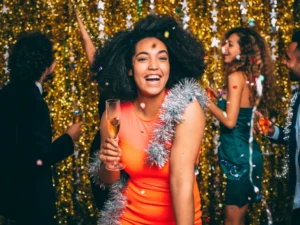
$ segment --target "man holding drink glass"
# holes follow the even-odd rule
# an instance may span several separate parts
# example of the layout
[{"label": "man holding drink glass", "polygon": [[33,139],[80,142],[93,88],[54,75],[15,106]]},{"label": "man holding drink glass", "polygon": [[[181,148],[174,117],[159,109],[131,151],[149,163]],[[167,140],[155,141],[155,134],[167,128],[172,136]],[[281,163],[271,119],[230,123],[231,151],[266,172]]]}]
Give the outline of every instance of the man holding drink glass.
[{"label": "man holding drink glass", "polygon": [[[293,209],[291,221],[291,225],[299,224],[300,218],[300,150],[300,106],[299,108],[300,100],[300,91],[298,88],[294,93],[291,100],[285,125],[285,127],[278,127],[273,125],[271,121],[268,121],[268,129],[264,128],[263,124],[260,122],[257,123],[257,127],[260,133],[268,136],[272,140],[280,144],[285,144],[288,146],[289,156],[289,179],[288,188],[289,194],[294,195],[293,204]],[[290,77],[291,81],[300,81],[300,29],[294,32],[292,38],[292,42],[290,43],[286,52],[286,58],[284,63],[289,70]],[[264,116],[262,114],[257,112],[256,114],[261,118]]]},{"label": "man holding drink glass", "polygon": [[74,150],[74,141],[80,137],[82,122],[74,124],[62,135],[52,142],[52,135],[49,111],[47,104],[43,98],[42,93],[42,84],[51,78],[56,64],[54,57],[53,45],[47,36],[39,32],[29,32],[18,39],[12,49],[8,64],[10,71],[10,82],[0,92],[0,103],[1,107],[0,114],[1,123],[0,136],[0,178],[1,182],[0,189],[0,215],[12,220],[17,224],[44,225],[50,225],[54,224],[53,216],[55,215],[55,191],[53,187],[51,166],[58,162],[63,160],[72,154]]}]

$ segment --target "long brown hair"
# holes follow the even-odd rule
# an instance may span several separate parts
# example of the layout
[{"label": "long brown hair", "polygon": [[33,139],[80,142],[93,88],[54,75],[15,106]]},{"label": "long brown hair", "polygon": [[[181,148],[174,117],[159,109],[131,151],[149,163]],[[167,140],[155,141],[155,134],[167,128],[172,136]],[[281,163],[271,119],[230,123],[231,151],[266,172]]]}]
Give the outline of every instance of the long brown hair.
[{"label": "long brown hair", "polygon": [[274,92],[275,78],[273,72],[273,65],[267,45],[265,41],[258,32],[251,28],[245,27],[239,27],[230,29],[225,35],[224,38],[224,43],[232,34],[236,34],[239,38],[238,42],[241,50],[240,59],[236,59],[230,63],[223,63],[223,73],[225,76],[225,87],[227,87],[227,79],[230,74],[234,72],[239,71],[246,75],[249,82],[251,92],[250,101],[254,104],[256,97],[257,92],[256,91],[255,78],[261,75],[265,76],[264,77],[263,86],[263,96],[260,103],[260,109],[262,105],[263,108],[270,109],[272,108],[275,97]]}]

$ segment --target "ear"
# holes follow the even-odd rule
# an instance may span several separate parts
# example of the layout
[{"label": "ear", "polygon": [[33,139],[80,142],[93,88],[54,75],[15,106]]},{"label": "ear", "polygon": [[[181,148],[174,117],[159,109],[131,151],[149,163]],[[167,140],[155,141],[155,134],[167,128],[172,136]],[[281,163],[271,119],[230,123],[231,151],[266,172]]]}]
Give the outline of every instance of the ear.
[{"label": "ear", "polygon": [[131,68],[128,73],[129,76],[133,76],[133,73]]}]

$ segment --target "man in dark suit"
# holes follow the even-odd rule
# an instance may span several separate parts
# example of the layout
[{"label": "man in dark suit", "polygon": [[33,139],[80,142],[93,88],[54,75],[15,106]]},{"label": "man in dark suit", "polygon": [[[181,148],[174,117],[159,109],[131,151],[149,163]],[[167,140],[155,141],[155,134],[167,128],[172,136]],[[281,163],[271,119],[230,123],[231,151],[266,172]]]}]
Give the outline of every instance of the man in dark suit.
[{"label": "man in dark suit", "polygon": [[[293,208],[291,221],[291,225],[296,225],[300,224],[300,157],[300,93],[300,89],[294,91],[292,99],[291,98],[290,108],[288,111],[287,119],[285,127],[277,127],[270,123],[268,134],[268,137],[275,142],[282,144],[286,144],[288,146],[289,156],[289,175],[288,190],[290,194],[294,196],[293,201]],[[300,30],[295,31],[292,37],[292,42],[290,43],[286,52],[286,58],[284,63],[289,70],[290,77],[291,81],[300,81]],[[262,134],[262,130],[258,124],[258,128]],[[258,113],[260,117],[263,115]]]},{"label": "man in dark suit", "polygon": [[52,135],[49,111],[46,103],[42,95],[42,84],[51,77],[56,64],[54,57],[53,45],[47,36],[38,32],[29,32],[19,38],[13,47],[9,60],[8,66],[10,71],[10,82],[0,92],[0,183],[0,215],[10,219],[21,225],[50,225],[54,224],[53,216],[55,215],[55,190],[53,186],[51,166],[57,162],[63,160],[72,154],[74,150],[73,142],[78,139],[81,133],[81,128],[82,122],[73,125],[61,136],[52,142]]}]

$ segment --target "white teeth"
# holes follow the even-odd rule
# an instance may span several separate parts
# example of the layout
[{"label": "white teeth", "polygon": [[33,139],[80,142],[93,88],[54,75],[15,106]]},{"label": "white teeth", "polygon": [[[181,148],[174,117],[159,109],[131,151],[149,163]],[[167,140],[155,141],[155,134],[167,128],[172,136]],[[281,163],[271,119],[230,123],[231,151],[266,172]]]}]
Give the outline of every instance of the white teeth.
[{"label": "white teeth", "polygon": [[158,75],[150,75],[145,77],[147,79],[160,79],[160,76]]}]

